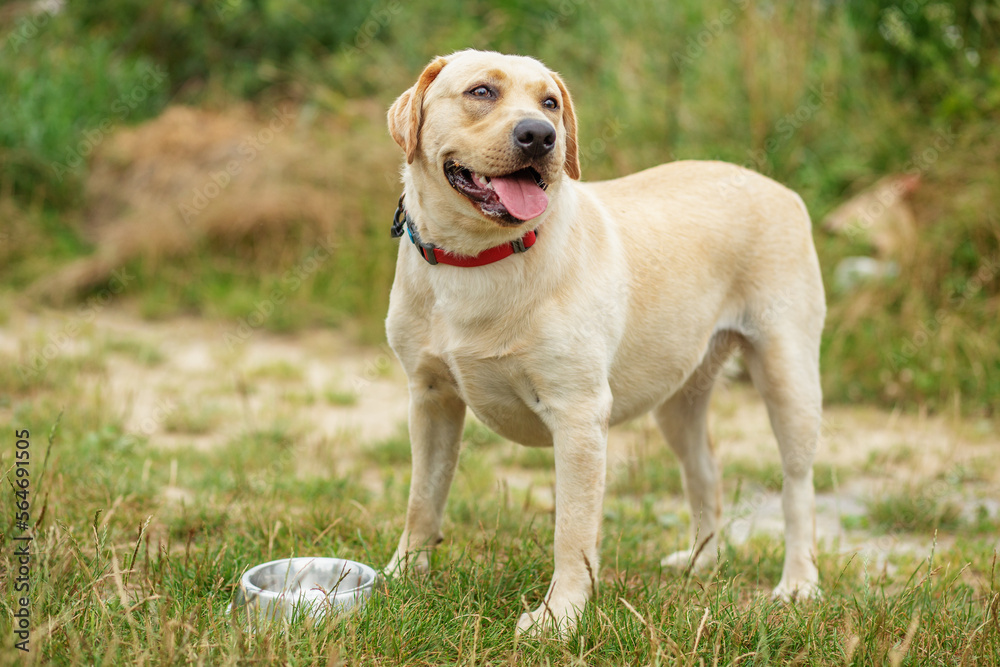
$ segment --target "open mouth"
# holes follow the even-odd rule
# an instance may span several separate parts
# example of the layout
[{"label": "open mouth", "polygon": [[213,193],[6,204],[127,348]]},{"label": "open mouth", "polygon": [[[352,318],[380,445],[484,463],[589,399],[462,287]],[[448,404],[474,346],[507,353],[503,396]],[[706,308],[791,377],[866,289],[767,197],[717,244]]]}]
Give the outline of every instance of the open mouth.
[{"label": "open mouth", "polygon": [[536,217],[546,210],[548,199],[544,191],[548,186],[535,168],[529,167],[504,175],[489,176],[472,171],[453,160],[448,160],[444,166],[445,175],[452,187],[471,201],[486,215],[502,219],[505,224],[518,224]]}]

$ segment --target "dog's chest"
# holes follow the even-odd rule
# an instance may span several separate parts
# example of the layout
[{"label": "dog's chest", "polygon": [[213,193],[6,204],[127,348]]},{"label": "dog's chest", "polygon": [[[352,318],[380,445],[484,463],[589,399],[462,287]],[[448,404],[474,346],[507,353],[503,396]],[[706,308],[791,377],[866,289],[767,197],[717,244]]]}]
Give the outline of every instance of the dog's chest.
[{"label": "dog's chest", "polygon": [[477,417],[493,430],[511,440],[530,446],[550,446],[552,442],[551,433],[532,408],[540,401],[526,365],[529,361],[518,355],[509,355],[490,357],[478,357],[458,351],[446,353],[445,358],[462,398]]}]

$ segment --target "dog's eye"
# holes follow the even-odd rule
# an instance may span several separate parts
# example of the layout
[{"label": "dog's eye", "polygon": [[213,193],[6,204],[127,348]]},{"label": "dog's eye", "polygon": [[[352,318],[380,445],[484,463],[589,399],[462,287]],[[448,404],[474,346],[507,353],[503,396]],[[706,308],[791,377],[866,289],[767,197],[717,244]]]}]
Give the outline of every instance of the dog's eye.
[{"label": "dog's eye", "polygon": [[469,94],[475,97],[486,98],[495,97],[493,90],[487,86],[481,85],[475,87],[469,91]]},{"label": "dog's eye", "polygon": [[546,109],[551,110],[555,110],[559,108],[559,104],[555,99],[550,97],[542,102],[542,106]]}]

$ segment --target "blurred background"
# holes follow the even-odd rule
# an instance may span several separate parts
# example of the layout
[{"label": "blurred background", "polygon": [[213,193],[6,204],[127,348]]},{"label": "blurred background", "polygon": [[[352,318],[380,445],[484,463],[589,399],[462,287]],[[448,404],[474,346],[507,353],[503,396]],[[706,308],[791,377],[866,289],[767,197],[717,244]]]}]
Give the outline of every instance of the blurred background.
[{"label": "blurred background", "polygon": [[[380,343],[396,248],[387,231],[399,191],[400,152],[385,130],[384,111],[433,56],[471,47],[535,56],[561,73],[575,96],[584,180],[611,178],[674,159],[707,158],[739,162],[799,191],[811,212],[830,305],[822,358],[826,400],[960,414],[992,421],[1000,400],[1000,7],[994,0],[834,2],[556,0],[458,1],[180,0],[42,0],[0,3],[0,326],[14,309],[60,308],[80,312],[112,293],[115,307],[147,320],[189,316],[236,322],[260,312],[256,326],[281,333],[319,326],[342,328],[363,343]],[[6,395],[20,393],[18,374],[0,371]],[[277,289],[282,307],[265,307]],[[4,363],[33,363],[11,354]]]}]

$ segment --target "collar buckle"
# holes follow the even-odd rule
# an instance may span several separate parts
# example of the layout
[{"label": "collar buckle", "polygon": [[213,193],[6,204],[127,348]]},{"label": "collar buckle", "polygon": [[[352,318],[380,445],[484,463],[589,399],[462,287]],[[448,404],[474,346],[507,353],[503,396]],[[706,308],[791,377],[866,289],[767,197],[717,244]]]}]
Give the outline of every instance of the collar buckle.
[{"label": "collar buckle", "polygon": [[392,224],[390,230],[391,238],[398,238],[402,236],[404,224],[407,222],[408,217],[405,212],[403,201],[406,194],[401,194],[395,212],[394,212]]},{"label": "collar buckle", "polygon": [[411,241],[417,248],[421,255],[429,264],[434,265],[439,264],[434,251],[437,247],[430,243],[423,242],[414,226],[407,221],[407,231]]}]

